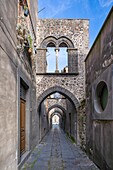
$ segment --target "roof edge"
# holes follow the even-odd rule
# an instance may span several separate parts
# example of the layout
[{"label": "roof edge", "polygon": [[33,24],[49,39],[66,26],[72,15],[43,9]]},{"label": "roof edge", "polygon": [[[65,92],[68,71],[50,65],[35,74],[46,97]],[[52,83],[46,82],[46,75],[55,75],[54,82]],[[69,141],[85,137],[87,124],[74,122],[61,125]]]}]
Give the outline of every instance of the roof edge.
[{"label": "roof edge", "polygon": [[113,11],[113,6],[112,6],[109,13],[108,14],[99,32],[97,35],[96,39],[95,39],[93,44],[90,49],[84,61],[87,62],[85,61],[89,58],[88,57],[96,43],[96,42],[100,35],[106,24],[108,20],[108,19],[112,13]]}]

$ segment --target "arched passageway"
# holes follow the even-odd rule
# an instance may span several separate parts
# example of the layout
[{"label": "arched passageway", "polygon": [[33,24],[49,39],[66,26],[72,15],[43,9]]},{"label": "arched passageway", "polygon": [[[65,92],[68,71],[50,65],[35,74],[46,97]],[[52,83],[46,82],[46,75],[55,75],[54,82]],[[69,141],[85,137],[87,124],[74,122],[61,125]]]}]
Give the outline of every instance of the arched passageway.
[{"label": "arched passageway", "polygon": [[48,112],[49,120],[49,126],[51,129],[53,124],[52,123],[52,118],[54,115],[58,115],[59,117],[59,125],[65,132],[65,126],[66,116],[66,112],[64,112],[64,109],[56,108],[58,107],[53,107],[52,109],[52,106],[50,110],[50,107]]},{"label": "arched passageway", "polygon": [[[82,108],[80,108],[80,114],[83,114],[83,106],[82,107],[81,103],[85,98],[85,79],[84,60],[87,54],[88,50],[88,34],[89,22],[85,20],[72,20],[68,19],[62,20],[52,19],[40,19],[37,26],[39,32],[37,35],[37,44],[36,67],[36,80],[37,88],[36,93],[37,91],[37,111],[40,118],[40,124],[39,122],[40,129],[41,139],[44,134],[44,128],[46,133],[49,129],[48,123],[49,121],[48,115],[47,113],[50,102],[47,101],[50,100],[53,105],[52,99],[48,99],[51,95],[57,92],[65,98],[60,101],[66,101],[66,108],[64,107],[66,111],[65,132],[72,135],[77,140],[78,126],[77,127],[78,112],[79,106],[81,106]],[[67,48],[68,68],[68,73],[64,71],[60,75],[56,67],[56,72],[48,73],[47,70],[47,57],[49,57],[47,52],[47,48],[53,48],[55,49],[54,53],[56,54],[56,62],[59,57],[60,48]],[[83,31],[79,30],[78,25],[80,25]]]},{"label": "arched passageway", "polygon": [[51,116],[51,122],[52,126],[56,124],[60,126],[62,119],[62,118],[60,114],[55,112],[55,114],[54,112]]},{"label": "arched passageway", "polygon": [[[41,30],[41,34],[37,34],[37,41],[38,47],[37,45],[36,68],[37,77],[36,75],[37,91],[37,110],[39,117],[39,125],[40,141],[45,134],[49,131],[51,127],[49,123],[51,118],[48,115],[48,109],[51,105],[54,109],[59,108],[54,106],[56,99],[56,104],[60,104],[66,111],[62,118],[64,123],[63,129],[68,135],[73,137],[77,142],[78,132],[78,112],[79,106],[81,106],[81,102],[84,98],[85,94],[84,83],[85,85],[84,76],[85,73],[84,68],[84,59],[86,55],[88,47],[87,43],[83,40],[83,33],[77,36],[78,32],[76,28],[76,25],[80,24],[84,21],[62,20],[41,20],[38,24],[38,29]],[[52,48],[52,50],[55,55],[56,67],[55,72],[47,72],[47,65],[48,61],[47,60],[51,55],[47,52],[48,48]],[[65,66],[63,72],[59,72],[59,63],[58,62],[60,58],[60,53],[61,49],[65,49],[65,55],[68,61],[67,60],[66,69]],[[83,27],[82,25],[85,35],[85,40],[87,39],[87,23],[85,20],[85,29],[83,23]],[[55,94],[55,93],[59,94],[61,98],[53,98],[50,96]],[[53,66],[53,54],[50,62]],[[84,42],[85,42],[85,51],[84,48]],[[61,25],[63,26],[61,29]],[[73,27],[70,26],[73,25]]]},{"label": "arched passageway", "polygon": [[55,108],[59,108],[60,109],[65,113],[66,113],[66,109],[62,106],[59,104],[53,104],[52,106],[48,108],[48,113],[51,109]]},{"label": "arched passageway", "polygon": [[[62,129],[70,136],[75,140],[77,141],[77,108],[79,104],[76,98],[72,93],[65,89],[59,86],[54,86],[56,87],[49,88],[48,90],[44,91],[42,95],[38,98],[38,107],[37,109],[39,117],[39,126],[40,140],[44,137],[47,132],[51,129],[52,125],[52,119],[53,115],[57,114],[59,117],[60,122],[59,124]],[[59,105],[58,102],[57,102],[59,99]],[[53,101],[53,106],[52,104]],[[56,104],[55,102],[56,100]],[[64,108],[63,106],[64,104]]]}]

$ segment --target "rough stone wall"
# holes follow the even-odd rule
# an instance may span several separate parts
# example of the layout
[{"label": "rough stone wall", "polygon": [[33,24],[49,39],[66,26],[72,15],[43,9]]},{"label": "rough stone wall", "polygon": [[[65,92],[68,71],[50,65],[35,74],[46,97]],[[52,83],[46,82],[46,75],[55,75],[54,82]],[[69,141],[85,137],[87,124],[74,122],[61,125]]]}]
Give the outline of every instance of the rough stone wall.
[{"label": "rough stone wall", "polygon": [[[86,62],[86,102],[87,124],[87,150],[89,154],[99,167],[104,170],[109,169],[113,169],[113,141],[113,129],[113,121],[112,117],[113,113],[112,108],[112,104],[113,102],[111,96],[113,92],[112,83],[112,73],[113,55],[113,8],[112,8],[97,38],[88,55],[85,62]],[[95,114],[96,110],[95,109],[94,98],[93,94],[97,93],[96,92],[94,87],[102,80],[107,84],[108,90],[108,102],[106,107],[105,110],[99,113]],[[111,70],[110,72],[108,71]]]},{"label": "rough stone wall", "polygon": [[38,48],[42,47],[41,46],[42,41],[47,37],[49,36],[53,36],[57,38],[64,36],[69,38],[73,43],[75,48],[79,49],[83,54],[82,50],[84,50],[84,54],[87,54],[89,40],[88,37],[89,22],[88,20],[70,19],[39,19],[37,23],[37,40]]},{"label": "rough stone wall", "polygon": [[69,136],[77,142],[77,113],[75,107],[72,103],[72,102],[67,99],[66,102],[67,106],[66,107],[66,117],[65,130],[69,135]]},{"label": "rough stone wall", "polygon": [[[29,125],[30,130],[28,130],[27,138],[29,138],[29,146],[27,147],[28,151],[36,145],[37,141],[37,135],[35,131],[33,129],[37,127],[36,110],[36,80],[31,67],[29,64],[28,60],[26,60],[26,56],[20,55],[17,51],[17,39],[16,35],[17,35],[16,29],[18,16],[18,5],[17,1],[13,0],[8,0],[8,4],[6,0],[0,2],[0,33],[1,37],[0,46],[0,138],[0,169],[3,170],[7,169],[8,170],[17,170],[18,164],[21,163],[20,154],[20,145],[19,147],[20,135],[19,125],[20,121],[19,119],[20,111],[20,78],[21,78],[25,81],[29,88],[27,95],[28,100],[28,104],[26,108],[26,111],[28,115],[26,115],[28,119]],[[33,133],[35,133],[35,138],[33,138]],[[34,89],[35,88],[34,92],[32,89]],[[34,117],[30,116],[33,115]]]},{"label": "rough stone wall", "polygon": [[71,76],[67,74],[68,75],[64,75],[58,74],[60,75],[38,75],[36,76],[37,88],[37,98],[46,90],[50,88],[51,87],[53,87],[59,85],[64,88],[68,90],[73,94],[75,95],[78,100],[78,101],[82,101],[84,97],[85,93],[84,95],[84,88],[83,90],[84,83],[81,79],[81,77],[72,75]]},{"label": "rough stone wall", "polygon": [[[48,37],[55,37],[55,39],[59,40],[58,43],[64,39],[59,39],[63,36],[65,40],[65,37],[71,41],[73,45],[72,50],[75,52],[77,48],[77,53],[78,61],[75,63],[78,63],[77,68],[75,68],[76,64],[75,66],[74,62],[72,66],[70,62],[71,72],[78,73],[78,75],[67,75],[69,74],[63,75],[58,74],[54,75],[50,74],[43,75],[37,74],[36,78],[37,82],[37,98],[46,90],[51,87],[56,86],[60,86],[67,89],[75,95],[79,102],[80,101],[84,99],[85,92],[84,85],[85,87],[85,83],[84,76],[85,78],[84,60],[88,51],[89,39],[89,22],[88,20],[66,19],[39,19],[37,22],[37,42],[39,50],[39,55],[37,50],[37,59],[40,55],[41,58],[40,51],[40,50],[44,48],[47,49],[45,48],[47,47],[42,45],[44,40]],[[69,51],[70,59],[72,56],[72,62],[73,60],[73,56],[77,56],[72,54],[70,48]],[[39,62],[40,68],[44,63]],[[42,73],[41,69],[39,73]],[[38,68],[38,62],[37,64],[36,68],[37,66]],[[58,45],[57,43],[56,46]],[[43,53],[42,56],[43,58]]]},{"label": "rough stone wall", "polygon": [[72,50],[73,49],[69,50],[68,48],[68,72],[71,73],[78,73],[78,50],[77,49],[75,50],[76,49]]},{"label": "rough stone wall", "polygon": [[46,102],[42,102],[41,106],[41,110],[39,120],[40,118],[39,122],[40,130],[40,140],[42,140],[42,139],[46,134],[48,131],[48,116],[46,112]]},{"label": "rough stone wall", "polygon": [[77,116],[78,122],[77,121],[78,124],[78,144],[83,148],[81,149],[86,150],[86,113],[85,108],[86,110],[86,105],[85,100],[83,100],[80,105],[80,106],[77,110],[78,114],[78,118]]},{"label": "rough stone wall", "polygon": [[46,64],[47,66],[46,61],[46,51],[48,50],[44,49],[45,50],[41,49],[39,50],[38,51],[38,56],[36,62],[36,64],[37,68],[36,66],[37,73],[40,69],[40,73],[46,73]]},{"label": "rough stone wall", "polygon": [[66,99],[47,99],[48,104],[48,108],[49,108],[54,105],[57,105],[55,104],[62,106],[65,110],[66,108]]},{"label": "rough stone wall", "polygon": [[[64,89],[64,96],[65,94],[65,89],[72,93],[72,95],[74,95],[80,105],[81,101],[85,98],[85,71],[84,60],[88,51],[89,39],[89,22],[88,20],[66,19],[39,19],[37,23],[37,42],[38,46],[37,55],[37,74],[36,78],[37,82],[37,102],[39,102],[40,96],[47,90],[53,87],[55,88],[55,87],[59,86]],[[65,73],[67,74],[51,74],[53,73],[48,74],[44,71],[46,66],[45,63],[46,59],[46,57],[44,62],[44,54],[47,48],[48,43],[53,43],[55,46],[57,50],[62,42],[66,43],[68,47],[67,52],[68,50],[68,69],[71,74]],[[68,104],[71,107],[67,109],[72,111],[73,122],[71,124],[71,131],[72,135],[76,140],[77,138],[77,129],[77,125],[74,118],[74,111],[75,109],[69,101]],[[65,123],[68,133],[70,133],[70,129],[68,128],[69,122],[68,123],[69,115],[67,115],[66,124]],[[45,73],[47,74],[42,74]]]}]

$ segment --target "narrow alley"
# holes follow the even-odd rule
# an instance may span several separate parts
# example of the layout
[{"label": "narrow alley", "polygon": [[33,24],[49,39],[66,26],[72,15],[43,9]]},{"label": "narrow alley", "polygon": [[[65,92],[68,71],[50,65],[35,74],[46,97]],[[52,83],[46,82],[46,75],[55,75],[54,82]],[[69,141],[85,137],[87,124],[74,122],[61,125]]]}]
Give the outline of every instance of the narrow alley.
[{"label": "narrow alley", "polygon": [[66,135],[59,127],[59,125],[53,125],[53,127],[51,131],[44,137],[42,141],[33,151],[30,157],[26,163],[22,168],[21,170],[96,170],[98,169],[95,165],[86,155],[77,145],[72,143],[72,142]]},{"label": "narrow alley", "polygon": [[100,170],[113,170],[113,0],[99,0],[83,2],[81,0],[77,1],[65,0],[46,1],[42,0],[0,0],[0,34],[1,38],[0,45],[0,170]]}]

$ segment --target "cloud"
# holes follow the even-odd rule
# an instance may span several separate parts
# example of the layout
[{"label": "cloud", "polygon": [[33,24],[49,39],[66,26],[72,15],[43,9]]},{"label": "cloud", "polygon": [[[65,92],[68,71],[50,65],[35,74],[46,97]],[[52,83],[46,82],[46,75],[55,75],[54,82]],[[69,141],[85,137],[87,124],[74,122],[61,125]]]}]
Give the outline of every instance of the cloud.
[{"label": "cloud", "polygon": [[99,0],[100,5],[103,7],[105,7],[111,5],[113,2],[113,0]]},{"label": "cloud", "polygon": [[39,10],[43,8],[44,6],[45,8],[45,10],[40,13],[39,12],[39,16],[48,18],[52,18],[65,11],[71,7],[72,3],[72,1],[70,0],[54,0],[52,3],[51,0],[46,0],[46,3],[45,0],[42,0],[39,4]]}]

